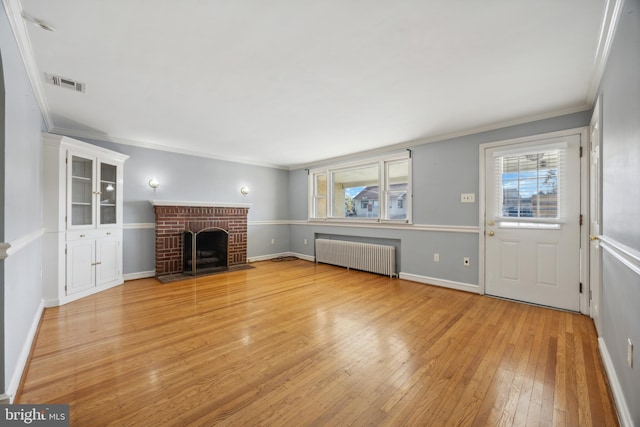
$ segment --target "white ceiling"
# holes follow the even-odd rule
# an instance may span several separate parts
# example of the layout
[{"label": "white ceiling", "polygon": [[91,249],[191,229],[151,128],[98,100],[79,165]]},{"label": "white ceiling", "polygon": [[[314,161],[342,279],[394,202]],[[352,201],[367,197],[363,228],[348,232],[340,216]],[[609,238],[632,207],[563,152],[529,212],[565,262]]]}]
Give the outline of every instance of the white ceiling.
[{"label": "white ceiling", "polygon": [[[45,118],[51,131],[211,157],[287,168],[383,147],[408,145],[412,141],[475,131],[590,108],[595,89],[600,36],[606,0],[328,0],[316,1],[294,0],[128,0],[3,0],[15,18],[18,9],[55,27],[55,32],[45,31],[21,19],[14,19],[14,28],[45,111]],[[52,73],[87,84],[85,94],[45,84],[44,73]]]}]

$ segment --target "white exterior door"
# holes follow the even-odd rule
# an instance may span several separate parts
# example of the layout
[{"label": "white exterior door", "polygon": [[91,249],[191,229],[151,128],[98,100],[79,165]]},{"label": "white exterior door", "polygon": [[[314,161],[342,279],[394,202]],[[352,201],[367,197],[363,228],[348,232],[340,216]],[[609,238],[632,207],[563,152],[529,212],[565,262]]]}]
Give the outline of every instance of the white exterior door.
[{"label": "white exterior door", "polygon": [[485,163],[485,293],[492,295],[537,304],[576,311],[580,308],[579,288],[580,273],[580,135],[485,148]]},{"label": "white exterior door", "polygon": [[594,115],[591,122],[590,131],[590,154],[591,166],[589,170],[590,180],[589,214],[590,222],[589,273],[590,305],[590,314],[593,319],[599,336],[602,334],[601,315],[600,310],[602,297],[601,294],[601,255],[599,242],[598,238],[601,234],[600,223],[601,225],[601,191],[600,134],[599,103],[597,103],[594,109]]}]

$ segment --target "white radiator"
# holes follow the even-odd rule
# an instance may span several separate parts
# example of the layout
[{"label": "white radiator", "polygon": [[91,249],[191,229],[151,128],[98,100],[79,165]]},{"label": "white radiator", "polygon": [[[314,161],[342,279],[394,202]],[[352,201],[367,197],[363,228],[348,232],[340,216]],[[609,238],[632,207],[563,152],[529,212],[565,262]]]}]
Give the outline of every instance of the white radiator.
[{"label": "white radiator", "polygon": [[386,275],[392,277],[396,276],[395,253],[395,246],[337,240],[321,239],[315,239],[316,262],[325,263],[370,272]]}]

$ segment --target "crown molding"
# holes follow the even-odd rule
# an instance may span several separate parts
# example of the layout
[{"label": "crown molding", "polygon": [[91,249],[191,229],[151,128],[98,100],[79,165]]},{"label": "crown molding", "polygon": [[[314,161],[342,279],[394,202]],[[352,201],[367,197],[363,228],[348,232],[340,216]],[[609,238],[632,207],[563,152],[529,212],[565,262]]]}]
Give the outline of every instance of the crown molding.
[{"label": "crown molding", "polygon": [[36,64],[35,57],[30,39],[25,22],[22,16],[22,8],[19,0],[2,0],[8,17],[9,22],[17,44],[28,78],[30,82],[40,109],[46,128],[49,129],[53,128],[53,122],[47,101],[44,93],[43,80]]},{"label": "crown molding", "polygon": [[142,141],[118,137],[96,132],[91,132],[57,127],[53,127],[49,133],[78,138],[83,138],[93,140],[109,142],[137,147],[197,157],[249,165],[270,168],[274,169],[289,170],[286,166],[264,163],[231,157],[214,155],[208,152],[183,149],[179,147],[173,147]]},{"label": "crown molding", "polygon": [[566,108],[553,110],[545,113],[528,115],[471,128],[416,139],[360,152],[331,158],[323,159],[313,162],[289,166],[288,170],[308,169],[328,164],[345,162],[370,157],[368,156],[382,155],[396,151],[410,149],[420,145],[448,140],[514,126],[586,111],[592,108],[591,103],[585,103]]},{"label": "crown molding", "polygon": [[622,12],[625,0],[607,0],[599,37],[598,44],[595,55],[594,63],[594,67],[591,80],[587,94],[587,99],[590,104],[594,104],[603,74],[605,69],[612,44]]}]

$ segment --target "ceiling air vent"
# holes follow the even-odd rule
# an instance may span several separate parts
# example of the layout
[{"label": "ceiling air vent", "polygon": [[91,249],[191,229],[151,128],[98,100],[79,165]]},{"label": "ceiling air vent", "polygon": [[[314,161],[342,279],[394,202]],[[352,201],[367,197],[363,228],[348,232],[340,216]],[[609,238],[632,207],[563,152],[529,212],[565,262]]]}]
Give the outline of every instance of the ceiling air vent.
[{"label": "ceiling air vent", "polygon": [[46,73],[47,82],[53,85],[73,90],[79,92],[85,92],[86,85],[83,83],[75,81],[74,80]]}]

